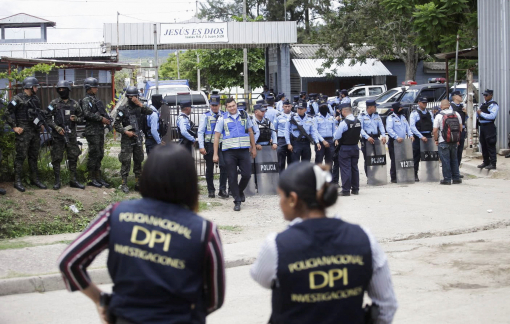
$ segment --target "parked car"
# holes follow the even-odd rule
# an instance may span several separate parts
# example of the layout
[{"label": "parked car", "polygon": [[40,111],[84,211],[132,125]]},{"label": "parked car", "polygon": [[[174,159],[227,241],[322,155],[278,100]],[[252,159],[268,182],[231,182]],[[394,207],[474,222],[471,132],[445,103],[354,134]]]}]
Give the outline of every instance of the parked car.
[{"label": "parked car", "polygon": [[357,104],[357,108],[360,114],[366,111],[366,101],[369,100],[375,100],[377,104],[381,104],[389,102],[392,103],[398,101],[402,97],[403,93],[407,90],[408,86],[401,86],[403,87],[399,87],[393,88],[383,93],[378,96],[361,99],[360,100]]},{"label": "parked car", "polygon": [[348,89],[349,96],[351,99],[354,98],[373,96],[376,96],[386,91],[387,90],[386,85],[369,85],[359,84],[361,85],[357,85],[352,88]]}]

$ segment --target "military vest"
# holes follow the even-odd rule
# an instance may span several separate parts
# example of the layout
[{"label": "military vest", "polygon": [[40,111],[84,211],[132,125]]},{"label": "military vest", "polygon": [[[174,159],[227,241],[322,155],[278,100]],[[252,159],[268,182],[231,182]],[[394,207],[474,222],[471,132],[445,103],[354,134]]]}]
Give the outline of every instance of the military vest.
[{"label": "military vest", "polygon": [[431,132],[433,129],[433,123],[431,119],[430,113],[426,110],[426,114],[424,114],[420,111],[417,110],[416,112],[420,118],[415,124],[416,127],[419,132]]},{"label": "military vest", "polygon": [[256,122],[259,128],[260,134],[257,143],[270,142],[272,137],[271,123],[268,119],[264,117],[262,121],[258,121],[257,117],[253,117],[253,121]]},{"label": "military vest", "polygon": [[[490,105],[495,104],[497,105],[497,102],[491,100],[487,102],[485,102],[480,106],[480,110],[484,113],[486,114],[490,114],[489,107]],[[495,120],[490,120],[480,115],[477,117],[481,120],[486,120],[493,121]]]},{"label": "military vest", "polygon": [[343,145],[356,145],[358,144],[361,132],[361,124],[357,118],[353,119],[355,120],[350,120],[346,118],[344,121],[347,125],[348,129],[342,134],[342,138],[340,140],[340,144]]},{"label": "military vest", "polygon": [[[66,125],[74,134],[76,129],[76,122],[70,120],[70,115],[76,115],[77,107],[78,103],[72,99],[68,99],[67,103],[60,99],[54,99],[47,108],[52,116],[53,114],[53,119],[56,125],[65,128]],[[53,135],[60,135],[53,128]]]},{"label": "military vest", "polygon": [[277,235],[276,242],[278,258],[277,277],[272,290],[272,312],[270,324],[306,323],[337,324],[364,323],[364,313],[362,309],[363,296],[372,276],[372,255],[369,238],[361,227],[332,218],[306,220],[290,227],[285,231]]},{"label": "military vest", "polygon": [[32,103],[35,107],[40,109],[40,102],[39,98],[35,95],[29,96],[24,93],[20,93],[13,98],[13,100],[8,104],[14,106],[15,110],[14,111],[15,122],[16,126],[25,126],[29,125],[34,127],[32,128],[36,128],[36,126],[33,122],[34,118],[33,112],[34,108],[32,105]]},{"label": "military vest", "polygon": [[204,284],[204,265],[206,248],[201,236],[205,225],[210,226],[208,222],[193,212],[180,206],[148,198],[120,202],[110,216],[110,233],[107,241],[109,252],[107,266],[114,285],[114,293],[109,308],[112,313],[136,323],[205,323],[206,310]]}]

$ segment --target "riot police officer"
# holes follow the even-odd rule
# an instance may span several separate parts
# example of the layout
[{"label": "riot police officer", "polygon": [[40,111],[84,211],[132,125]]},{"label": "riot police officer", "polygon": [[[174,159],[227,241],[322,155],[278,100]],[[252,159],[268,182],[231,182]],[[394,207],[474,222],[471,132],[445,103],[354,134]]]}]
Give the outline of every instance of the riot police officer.
[{"label": "riot police officer", "polygon": [[59,81],[56,86],[56,90],[60,98],[53,99],[47,107],[46,114],[47,124],[53,129],[52,133],[53,141],[51,149],[52,163],[55,179],[54,190],[58,190],[61,186],[60,169],[64,151],[66,151],[70,174],[70,187],[74,188],[85,189],[85,187],[76,180],[76,171],[78,158],[81,152],[77,142],[76,124],[83,122],[83,112],[78,102],[70,98],[70,93],[72,89],[72,84],[68,81]]},{"label": "riot police officer", "polygon": [[289,149],[292,153],[292,157],[291,159],[292,163],[303,161],[309,162],[311,158],[311,151],[310,144],[315,144],[320,151],[321,145],[318,141],[313,139],[314,128],[313,117],[306,114],[306,102],[302,101],[298,107],[297,112],[292,114],[285,126],[285,139]]},{"label": "riot police officer", "polygon": [[[336,203],[338,186],[330,183],[331,177],[330,173],[311,163],[294,163],[280,175],[278,190],[280,197],[280,204],[285,220],[291,222],[286,230],[277,234],[270,234],[262,245],[258,257],[250,270],[251,277],[263,287],[272,290],[272,311],[270,322],[274,324],[293,323],[319,323],[323,324],[344,323],[391,323],[397,308],[397,304],[391,280],[391,274],[386,256],[369,230],[354,224],[347,223],[338,217],[327,217],[326,209]],[[366,322],[366,312],[362,307],[365,290],[374,304],[379,305],[376,317]]]},{"label": "riot police officer", "polygon": [[319,112],[313,119],[314,125],[314,132],[313,136],[315,141],[322,144],[320,149],[315,148],[315,164],[322,164],[325,159],[326,164],[332,165],[333,161],[334,146],[334,142],[333,137],[338,124],[333,115],[331,115],[326,101],[324,99],[320,101]]},{"label": "riot police officer", "polygon": [[119,107],[116,118],[114,123],[114,127],[117,132],[122,135],[121,140],[121,151],[118,156],[121,163],[121,175],[122,179],[121,190],[125,193],[129,192],[127,181],[131,165],[131,157],[134,161],[133,171],[136,180],[135,189],[137,192],[139,188],[139,179],[141,174],[144,157],[142,142],[143,138],[138,138],[141,134],[139,127],[146,121],[146,116],[152,114],[152,109],[141,103],[138,97],[138,91],[136,87],[131,86],[126,89],[127,104]]},{"label": "riot police officer", "polygon": [[[360,117],[358,118],[361,124],[361,150],[363,154],[364,159],[366,162],[366,142],[374,144],[376,139],[382,138],[382,144],[385,145],[386,143],[385,129],[381,118],[376,110],[377,104],[375,100],[366,100],[366,112],[361,113]],[[367,174],[367,165],[365,162],[365,174]]]},{"label": "riot police officer", "polygon": [[[198,134],[199,152],[203,155],[206,162],[206,179],[208,191],[208,198],[215,198],[215,188],[213,178],[214,164],[213,160],[214,150],[214,141],[215,137],[214,134],[216,123],[221,114],[220,107],[220,95],[212,95],[209,100],[210,106],[210,110],[204,113],[200,118],[198,130]],[[220,184],[218,196],[222,198],[229,198],[226,190],[227,174],[223,169],[225,168],[221,152],[219,152],[220,166]]]},{"label": "riot police officer", "polygon": [[339,102],[342,104],[351,104],[351,100],[349,96],[348,95],[348,91],[346,89],[342,89],[340,92],[341,101]]},{"label": "riot police officer", "polygon": [[191,106],[191,102],[188,101],[180,103],[181,113],[177,119],[177,128],[179,135],[179,140],[180,138],[179,144],[184,145],[189,152],[192,153],[192,147],[196,140],[194,139],[197,137],[193,129],[194,124],[190,120],[189,115],[190,117],[192,107]]},{"label": "riot police officer", "polygon": [[349,107],[342,109],[342,112],[344,119],[339,125],[334,135],[335,144],[340,146],[338,155],[342,184],[341,196],[357,195],[359,194],[359,171],[358,167],[359,153],[359,149],[358,145],[361,132],[361,124],[359,120],[355,118],[352,112],[352,108]]},{"label": "riot police officer", "polygon": [[277,136],[274,128],[274,124],[269,119],[265,117],[266,109],[261,105],[254,105],[254,115],[252,119],[254,126],[258,127],[258,133],[254,134],[256,145],[257,150],[262,150],[262,146],[272,145],[272,149],[275,150],[277,149]]},{"label": "riot police officer", "polygon": [[292,152],[288,148],[285,137],[285,128],[286,124],[289,120],[292,114],[291,110],[292,106],[290,102],[286,100],[283,105],[283,112],[278,114],[275,118],[274,122],[274,126],[277,137],[277,142],[278,146],[277,150],[279,169],[280,174],[285,169],[287,163],[288,166],[291,162]]},{"label": "riot police officer", "polygon": [[285,93],[281,93],[278,95],[279,99],[279,100],[276,106],[276,110],[279,112],[282,112],[283,110],[283,104],[285,100],[286,102],[286,97]]},{"label": "riot police officer", "polygon": [[[140,187],[141,199],[124,201],[110,205],[98,215],[78,238],[68,246],[58,260],[59,268],[69,291],[81,291],[92,300],[97,307],[102,323],[166,323],[170,324],[185,323],[205,323],[207,315],[221,307],[225,297],[225,269],[221,242],[217,226],[196,214],[198,210],[198,179],[192,157],[182,146],[170,144],[155,147],[144,166]],[[113,296],[101,291],[99,287],[90,280],[87,269],[92,260],[103,250],[109,248],[107,265],[113,284]]]},{"label": "riot police officer", "polygon": [[90,77],[84,80],[84,87],[86,91],[86,96],[81,101],[81,106],[86,123],[85,130],[83,134],[87,141],[89,151],[87,164],[88,176],[89,180],[88,185],[94,186],[99,188],[103,186],[109,189],[110,185],[102,179],[101,172],[101,163],[104,156],[104,145],[105,125],[111,125],[110,117],[106,114],[104,102],[96,98],[99,84],[97,79]]},{"label": "riot police officer", "polygon": [[314,116],[319,113],[318,110],[317,93],[310,93],[309,95],[309,99],[307,105],[307,109],[306,113],[311,116]]},{"label": "riot police officer", "polygon": [[497,134],[495,123],[499,109],[498,103],[493,100],[493,90],[487,89],[483,92],[484,102],[477,111],[477,120],[480,130],[479,135],[483,158],[483,163],[478,166],[478,168],[484,168],[488,170],[492,170],[496,169],[497,156],[496,152]]},{"label": "riot police officer", "polygon": [[[226,101],[227,111],[217,121],[215,128],[214,151],[213,162],[219,162],[219,158],[218,153],[220,136],[223,136],[222,148],[223,156],[227,168],[229,187],[234,198],[234,211],[241,211],[241,203],[245,201],[244,191],[248,184],[251,176],[251,166],[252,158],[255,158],[257,154],[253,131],[253,124],[245,111],[238,111],[234,98],[228,98]],[[241,175],[241,179],[238,183],[238,168],[240,169]],[[250,150],[252,157],[250,159]]]},{"label": "riot police officer", "polygon": [[265,116],[268,119],[272,122],[274,123],[275,118],[278,112],[275,108],[275,100],[273,95],[270,95],[266,97],[267,108]]},{"label": "riot police officer", "polygon": [[426,107],[427,105],[427,97],[422,97],[418,99],[418,109],[412,112],[410,116],[410,128],[413,134],[414,139],[412,147],[413,149],[413,154],[415,177],[415,181],[418,182],[419,180],[418,175],[419,167],[419,163],[421,159],[420,141],[426,142],[432,138],[432,134],[434,118],[431,112],[428,111]]},{"label": "riot police officer", "polygon": [[39,81],[34,77],[26,77],[23,82],[23,92],[14,96],[8,106],[8,112],[5,116],[7,124],[12,128],[15,133],[15,146],[16,154],[14,164],[15,179],[14,188],[21,192],[25,191],[21,181],[24,160],[28,157],[28,163],[31,173],[31,183],[41,189],[48,189],[39,179],[37,161],[40,150],[40,131],[44,129],[41,123],[42,116],[40,108],[40,101],[36,94],[39,87]]},{"label": "riot police officer", "polygon": [[386,129],[388,133],[389,137],[388,148],[391,161],[390,174],[392,184],[397,182],[396,173],[395,156],[394,145],[394,141],[401,142],[408,136],[414,141],[410,127],[404,114],[403,108],[400,102],[396,102],[392,104],[393,113],[387,118],[386,123]]}]

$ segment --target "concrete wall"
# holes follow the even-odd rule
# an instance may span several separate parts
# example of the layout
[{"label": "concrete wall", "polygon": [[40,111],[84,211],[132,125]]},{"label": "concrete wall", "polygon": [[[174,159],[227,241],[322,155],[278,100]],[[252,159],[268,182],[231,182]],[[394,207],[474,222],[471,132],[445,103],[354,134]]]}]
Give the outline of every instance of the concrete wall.
[{"label": "concrete wall", "polygon": [[[397,85],[401,85],[402,81],[406,81],[405,76],[405,66],[404,62],[400,61],[384,61],[382,62],[390,72],[391,72],[393,76],[397,76]],[[429,74],[424,72],[423,65],[423,61],[420,61],[417,68],[415,81],[419,84],[428,83],[428,78],[432,78],[445,77],[445,73],[433,73]]]}]

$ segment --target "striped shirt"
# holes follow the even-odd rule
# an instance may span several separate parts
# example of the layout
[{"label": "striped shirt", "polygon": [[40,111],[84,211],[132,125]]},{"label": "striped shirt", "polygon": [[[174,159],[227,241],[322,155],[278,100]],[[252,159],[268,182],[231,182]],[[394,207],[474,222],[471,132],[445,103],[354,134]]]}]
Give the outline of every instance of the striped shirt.
[{"label": "striped shirt", "polygon": [[[110,216],[120,203],[116,203],[109,206],[98,214],[98,215],[80,235],[67,247],[59,258],[58,263],[66,288],[70,291],[84,290],[91,284],[91,280],[87,272],[87,268],[99,253],[108,248],[110,231]],[[225,274],[224,259],[222,245],[217,226],[213,223],[204,219],[202,227],[201,240],[206,248],[205,250],[204,269],[204,287],[207,287],[206,305],[208,314],[220,308],[224,302],[225,292]]]},{"label": "striped shirt", "polygon": [[[398,306],[393,288],[389,266],[386,256],[376,240],[368,229],[362,227],[369,239],[371,248],[372,256],[373,274],[367,290],[368,294],[374,303],[379,306],[379,316],[375,322],[379,324],[391,323]],[[277,233],[271,233],[266,239],[261,248],[258,257],[250,270],[250,274],[255,281],[265,288],[270,289],[277,278],[278,252],[276,244],[276,239]],[[289,225],[289,227],[301,222],[302,218],[295,218]],[[336,215],[335,218],[340,218]]]}]

